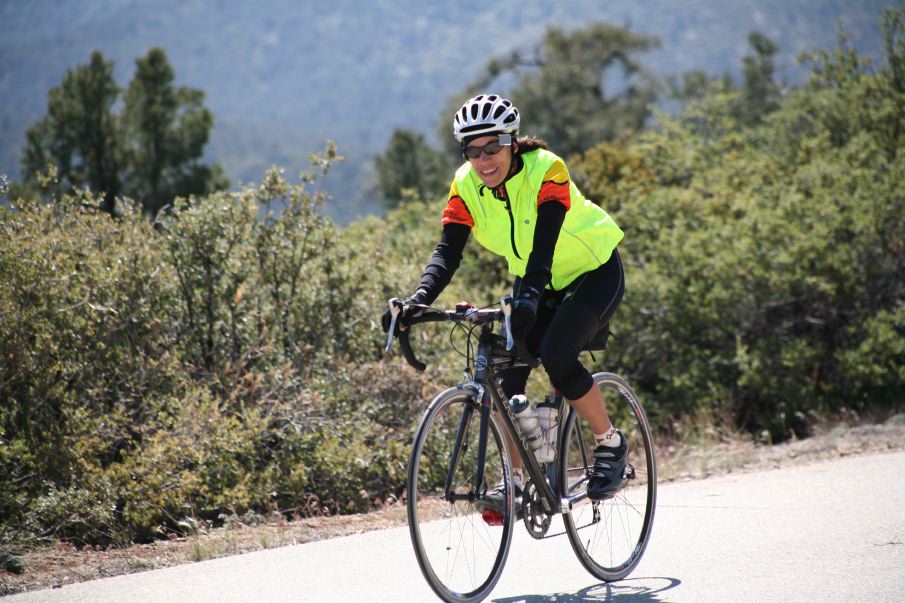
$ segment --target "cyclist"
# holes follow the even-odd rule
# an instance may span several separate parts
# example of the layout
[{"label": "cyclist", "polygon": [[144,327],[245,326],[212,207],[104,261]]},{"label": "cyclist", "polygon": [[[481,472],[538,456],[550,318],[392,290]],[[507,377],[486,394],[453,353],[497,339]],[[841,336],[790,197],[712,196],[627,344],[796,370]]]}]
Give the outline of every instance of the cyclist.
[{"label": "cyclist", "polygon": [[[533,137],[519,137],[520,114],[510,101],[496,94],[482,94],[469,99],[454,115],[453,130],[466,162],[456,171],[442,217],[442,235],[414,294],[405,299],[402,322],[423,312],[441,293],[459,266],[468,237],[472,232],[480,244],[507,259],[510,272],[515,275],[511,327],[513,338],[523,339],[530,350],[540,356],[550,381],[593,429],[596,441],[594,469],[587,489],[590,499],[601,499],[621,485],[628,445],[625,436],[611,424],[601,395],[587,369],[579,361],[579,353],[606,328],[624,293],[623,267],[616,247],[624,234],[605,211],[584,198],[573,182],[562,159],[546,149],[546,142]],[[525,393],[530,367],[504,370],[501,375],[502,389],[508,397]],[[481,507],[501,512],[503,504],[502,483],[487,495]],[[520,502],[523,488],[522,459],[512,458],[516,500]],[[390,327],[389,311],[382,317],[385,331]]]}]

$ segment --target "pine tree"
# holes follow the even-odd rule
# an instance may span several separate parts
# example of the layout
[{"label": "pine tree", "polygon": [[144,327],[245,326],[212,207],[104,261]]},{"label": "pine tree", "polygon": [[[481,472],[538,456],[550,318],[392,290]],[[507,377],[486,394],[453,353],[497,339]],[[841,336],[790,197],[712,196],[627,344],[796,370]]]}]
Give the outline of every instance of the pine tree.
[{"label": "pine tree", "polygon": [[136,61],[136,72],[126,91],[123,125],[130,169],[126,181],[127,194],[140,200],[146,212],[153,215],[175,197],[194,193],[202,194],[225,187],[221,171],[216,167],[212,169],[199,163],[213,123],[213,115],[203,106],[204,94],[201,90],[174,86],[175,73],[163,49],[153,47],[145,57]]},{"label": "pine tree", "polygon": [[113,78],[113,63],[104,60],[100,52],[94,51],[89,64],[68,70],[61,85],[50,90],[47,115],[26,132],[27,142],[22,158],[22,165],[27,184],[35,185],[37,173],[46,171],[50,165],[56,166],[56,184],[50,192],[56,193],[76,187],[86,187],[104,196],[104,210],[114,211],[115,198],[121,191],[121,143],[112,108],[121,91]]},{"label": "pine tree", "polygon": [[[105,60],[98,50],[92,54],[90,63],[68,70],[61,85],[50,90],[47,115],[27,130],[27,144],[21,158],[26,188],[42,190],[54,196],[79,187],[103,194],[103,209],[114,214],[116,196],[128,196],[138,201],[147,213],[153,215],[177,196],[208,193],[229,186],[220,167],[203,165],[200,160],[213,123],[213,115],[203,106],[204,94],[201,90],[173,86],[174,73],[163,49],[155,48],[136,62],[136,72],[125,94],[125,103],[117,113],[113,110],[122,93],[113,76],[113,63]],[[41,177],[49,169],[54,178]]]},{"label": "pine tree", "polygon": [[763,117],[779,108],[781,91],[774,79],[775,67],[773,58],[779,49],[777,45],[762,34],[755,31],[749,35],[748,40],[754,55],[743,58],[743,82],[736,112],[738,118],[743,124],[752,125],[761,121]]},{"label": "pine tree", "polygon": [[454,166],[443,153],[430,147],[426,142],[423,135],[404,129],[395,129],[385,153],[376,158],[381,197],[385,206],[392,208],[402,200],[405,190],[413,191],[419,199],[427,200],[444,195],[451,179]]}]

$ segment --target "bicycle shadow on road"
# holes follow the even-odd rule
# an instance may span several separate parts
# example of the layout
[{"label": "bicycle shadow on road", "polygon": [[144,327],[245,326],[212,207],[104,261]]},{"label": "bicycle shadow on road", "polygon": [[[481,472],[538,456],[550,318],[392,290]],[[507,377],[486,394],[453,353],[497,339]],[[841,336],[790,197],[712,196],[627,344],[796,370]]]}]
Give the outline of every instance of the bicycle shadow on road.
[{"label": "bicycle shadow on road", "polygon": [[585,588],[573,593],[558,593],[546,595],[529,595],[492,599],[496,603],[563,603],[581,602],[660,603],[667,600],[659,595],[680,585],[681,581],[675,578],[649,577],[651,578],[633,578],[622,580],[616,583],[602,583]]}]

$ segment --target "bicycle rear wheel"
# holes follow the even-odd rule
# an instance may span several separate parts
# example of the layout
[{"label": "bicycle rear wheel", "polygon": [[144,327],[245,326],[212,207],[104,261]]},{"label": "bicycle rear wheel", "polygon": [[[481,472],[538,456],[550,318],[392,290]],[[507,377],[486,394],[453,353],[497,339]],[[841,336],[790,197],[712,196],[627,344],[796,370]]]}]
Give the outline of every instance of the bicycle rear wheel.
[{"label": "bicycle rear wheel", "polygon": [[[409,465],[407,508],[410,532],[415,552],[423,574],[434,591],[445,601],[480,601],[491,591],[500,577],[511,544],[514,510],[508,452],[493,412],[489,413],[483,476],[477,481],[480,429],[481,405],[470,391],[463,389],[450,389],[436,397],[424,415],[416,436]],[[501,525],[488,525],[475,502],[502,480],[506,503],[501,517],[496,518]]]},{"label": "bicycle rear wheel", "polygon": [[593,453],[595,442],[591,428],[573,409],[569,410],[560,451],[560,474],[563,478],[561,494],[565,497],[579,499],[563,517],[567,533],[574,551],[585,568],[597,578],[608,582],[625,578],[639,562],[650,538],[656,503],[657,478],[654,449],[646,416],[633,390],[621,377],[608,373],[594,374],[595,385],[601,392],[612,424],[623,431],[628,441],[628,454],[624,487],[603,501],[591,501],[584,496],[594,462]]}]

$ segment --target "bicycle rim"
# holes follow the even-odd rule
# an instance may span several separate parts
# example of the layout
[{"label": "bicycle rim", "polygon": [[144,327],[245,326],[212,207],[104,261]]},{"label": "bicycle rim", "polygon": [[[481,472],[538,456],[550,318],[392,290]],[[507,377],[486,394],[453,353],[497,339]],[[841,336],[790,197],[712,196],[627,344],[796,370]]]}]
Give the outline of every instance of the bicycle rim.
[{"label": "bicycle rim", "polygon": [[[563,516],[570,542],[580,561],[591,574],[604,581],[613,581],[625,578],[639,562],[650,538],[656,503],[657,479],[655,457],[648,422],[634,392],[622,378],[608,373],[599,373],[594,376],[595,384],[601,391],[612,423],[624,433],[628,441],[627,478],[624,487],[608,499],[596,502],[586,499],[573,505],[572,510]],[[575,411],[570,411],[560,453],[564,497],[584,493],[593,465],[594,437],[589,425]]]},{"label": "bicycle rim", "polygon": [[[484,474],[480,493],[475,491],[480,428],[480,405],[468,390],[450,389],[436,398],[425,413],[416,435],[409,466],[407,507],[410,532],[415,552],[423,574],[434,591],[445,601],[480,601],[492,590],[500,576],[511,544],[514,508],[512,499],[511,476],[507,452],[492,413],[488,432]],[[501,479],[505,483],[506,501],[501,526],[488,525],[475,505],[475,497],[494,488]],[[444,492],[451,473],[451,492],[463,497],[459,500],[450,501]],[[457,438],[461,438],[460,446],[456,446]]]}]

